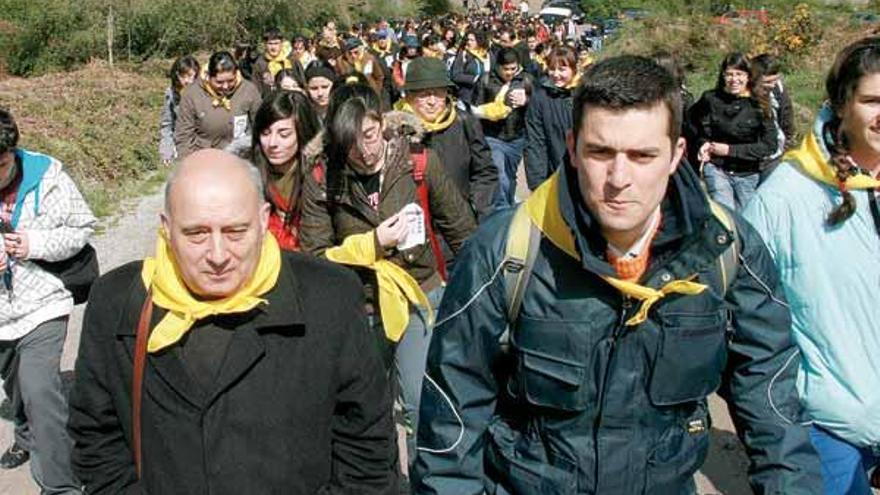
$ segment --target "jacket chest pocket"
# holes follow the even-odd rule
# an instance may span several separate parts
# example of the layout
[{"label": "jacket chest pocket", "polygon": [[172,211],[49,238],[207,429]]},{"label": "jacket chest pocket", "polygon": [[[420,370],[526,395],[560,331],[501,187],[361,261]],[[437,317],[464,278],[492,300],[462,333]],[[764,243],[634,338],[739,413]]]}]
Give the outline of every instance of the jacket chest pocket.
[{"label": "jacket chest pocket", "polygon": [[720,384],[722,371],[726,363],[726,346],[725,319],[721,311],[704,313],[669,313],[662,316],[660,329],[661,333],[650,379],[649,394],[653,405],[664,406],[699,400],[714,392]]},{"label": "jacket chest pocket", "polygon": [[510,392],[530,404],[562,411],[584,411],[596,390],[588,376],[591,350],[586,334],[589,323],[537,320],[522,317],[514,334],[512,342],[517,354],[517,371],[510,385]]}]

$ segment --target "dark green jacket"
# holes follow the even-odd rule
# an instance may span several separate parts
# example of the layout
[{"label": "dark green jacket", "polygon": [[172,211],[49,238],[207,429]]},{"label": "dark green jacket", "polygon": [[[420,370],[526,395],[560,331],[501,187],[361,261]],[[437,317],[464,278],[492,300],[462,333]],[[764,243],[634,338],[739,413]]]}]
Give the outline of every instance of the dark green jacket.
[{"label": "dark green jacket", "polygon": [[[507,325],[502,257],[513,210],[504,210],[486,220],[457,258],[455,270],[445,292],[429,353],[418,428],[418,455],[412,478],[416,494],[694,494],[693,475],[707,457],[710,427],[706,397],[717,390],[726,400],[750,458],[749,478],[757,494],[820,494],[822,485],[818,460],[804,426],[795,387],[800,357],[790,335],[790,318],[772,259],[755,231],[740,217],[735,217],[741,245],[737,275],[724,298],[717,258],[732,240],[726,228],[714,217],[692,171],[682,166],[674,176],[663,207],[663,223],[652,244],[652,261],[641,283],[656,289],[674,279],[693,277],[711,288],[694,296],[670,295],[653,305],[646,322],[632,328],[622,325],[639,307],[599,277],[614,274],[602,254],[607,248],[592,217],[583,208],[575,174],[565,166],[558,198],[566,224],[573,232],[582,261],[574,259],[543,238],[515,328],[511,332],[511,352],[501,352],[499,340]],[[730,311],[732,326],[726,325],[726,311]]]}]

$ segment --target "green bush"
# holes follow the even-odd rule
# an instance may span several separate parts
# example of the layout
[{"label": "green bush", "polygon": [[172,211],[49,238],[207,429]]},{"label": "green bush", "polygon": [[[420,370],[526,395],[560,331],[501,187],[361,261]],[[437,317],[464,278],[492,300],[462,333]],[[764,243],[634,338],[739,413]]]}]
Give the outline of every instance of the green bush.
[{"label": "green bush", "polygon": [[113,47],[116,60],[142,61],[152,57],[174,57],[191,52],[230,47],[236,39],[257,42],[266,28],[274,25],[289,34],[296,32],[315,32],[322,21],[334,17],[344,24],[357,20],[372,20],[384,16],[415,14],[421,7],[433,14],[448,8],[448,0],[345,0],[146,0],[0,0],[0,65],[14,75],[27,75],[43,73],[55,68],[68,69],[94,58],[107,59],[108,24],[112,9]]}]

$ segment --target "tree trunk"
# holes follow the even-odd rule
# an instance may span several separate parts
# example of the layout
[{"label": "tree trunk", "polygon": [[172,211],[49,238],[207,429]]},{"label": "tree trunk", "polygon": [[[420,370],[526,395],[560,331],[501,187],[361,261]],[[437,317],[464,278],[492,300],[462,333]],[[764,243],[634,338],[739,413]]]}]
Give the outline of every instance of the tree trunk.
[{"label": "tree trunk", "polygon": [[108,7],[107,24],[107,38],[108,58],[109,66],[112,68],[114,64],[114,54],[113,50],[114,40],[114,16],[112,4]]}]

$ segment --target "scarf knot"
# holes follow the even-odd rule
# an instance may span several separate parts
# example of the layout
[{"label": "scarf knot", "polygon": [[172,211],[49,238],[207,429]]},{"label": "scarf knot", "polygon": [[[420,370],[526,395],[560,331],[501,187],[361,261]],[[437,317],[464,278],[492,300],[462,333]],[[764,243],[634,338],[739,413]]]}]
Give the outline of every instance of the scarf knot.
[{"label": "scarf knot", "polygon": [[367,232],[348,236],[341,245],[326,250],[325,254],[328,259],[337,263],[368,268],[376,272],[378,287],[378,296],[383,326],[388,339],[396,343],[400,340],[409,322],[409,307],[410,303],[426,308],[428,312],[428,325],[433,325],[433,310],[427,297],[418,284],[404,269],[388,260],[377,258],[375,246],[374,231]]},{"label": "scarf knot", "polygon": [[264,237],[259,262],[250,280],[236,293],[225,298],[216,300],[201,300],[196,298],[186,286],[170,247],[161,232],[157,239],[155,256],[146,258],[143,264],[141,275],[144,285],[151,294],[154,305],[169,310],[149,336],[148,352],[157,352],[179,341],[183,336],[197,321],[211,316],[227,314],[243,313],[268,302],[260,297],[276,286],[281,267],[281,258],[280,249],[273,235],[267,232]]}]

